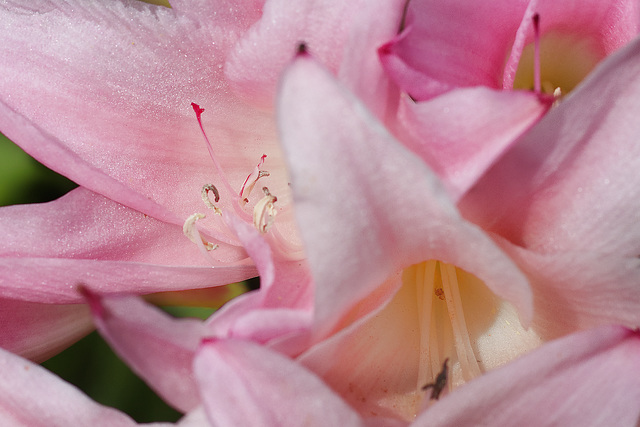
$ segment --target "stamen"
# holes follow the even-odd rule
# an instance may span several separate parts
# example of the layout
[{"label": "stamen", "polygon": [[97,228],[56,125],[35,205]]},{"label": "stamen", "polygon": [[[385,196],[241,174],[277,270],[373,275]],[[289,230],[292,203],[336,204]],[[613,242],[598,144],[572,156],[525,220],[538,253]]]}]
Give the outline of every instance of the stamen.
[{"label": "stamen", "polygon": [[470,341],[460,297],[459,288],[455,266],[440,262],[443,289],[454,336],[455,347],[462,372],[465,380],[468,381],[480,375],[481,371],[477,361]]},{"label": "stamen", "polygon": [[541,93],[541,86],[540,63],[540,33],[539,22],[540,18],[538,12],[532,16],[534,35],[534,91],[537,95]]},{"label": "stamen", "polygon": [[267,187],[263,187],[264,197],[254,206],[253,217],[254,226],[262,233],[266,233],[274,221],[277,211],[274,206],[274,204],[278,199],[270,193]]},{"label": "stamen", "polygon": [[196,213],[187,218],[183,226],[183,232],[186,237],[201,248],[207,251],[210,251],[218,248],[218,245],[210,242],[203,238],[197,228],[196,223],[199,219],[205,218],[205,215],[200,213]]},{"label": "stamen", "polygon": [[429,336],[432,323],[433,301],[433,293],[430,291],[434,288],[436,261],[430,261],[416,267],[416,273],[418,314],[419,330],[421,331],[419,368],[418,375],[418,387],[428,379],[434,376],[428,361],[434,358],[438,357],[438,347],[431,348]]},{"label": "stamen", "polygon": [[201,194],[202,199],[206,206],[213,210],[214,210],[215,214],[222,215],[222,211],[212,203],[208,195],[209,191],[213,192],[214,196],[214,202],[218,202],[220,198],[219,193],[216,187],[212,183],[207,185],[203,186]]},{"label": "stamen", "polygon": [[245,180],[239,193],[239,196],[241,200],[241,204],[244,205],[249,202],[248,197],[253,189],[258,180],[263,177],[270,175],[269,172],[260,170],[260,168],[264,163],[267,154],[263,154],[259,162],[254,169],[254,170]]}]

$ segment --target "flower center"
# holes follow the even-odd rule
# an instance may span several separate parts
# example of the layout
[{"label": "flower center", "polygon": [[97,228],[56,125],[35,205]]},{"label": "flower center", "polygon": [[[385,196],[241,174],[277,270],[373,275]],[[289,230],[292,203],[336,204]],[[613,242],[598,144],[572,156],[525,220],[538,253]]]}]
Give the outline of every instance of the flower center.
[{"label": "flower center", "polygon": [[[541,92],[552,95],[559,92],[564,96],[576,87],[595,66],[601,58],[592,46],[590,41],[585,39],[563,34],[548,33],[539,39],[539,64]],[[535,72],[536,68],[535,42],[525,46],[519,62],[514,81],[513,89],[535,90]]]},{"label": "flower center", "polygon": [[483,283],[473,276],[465,273],[452,265],[432,260],[405,269],[402,276],[403,284],[415,288],[416,300],[418,307],[418,322],[420,333],[419,350],[418,383],[425,384],[435,380],[443,365],[446,358],[452,362],[452,372],[446,388],[450,389],[479,375],[481,371],[471,340],[461,296],[462,292],[469,294],[469,287],[478,286],[489,292]]},{"label": "flower center", "polygon": [[[338,327],[338,331],[325,345],[331,347],[331,360],[324,354],[315,357],[311,353],[303,357],[303,363],[317,372],[363,416],[384,416],[411,421],[424,405],[487,371],[503,364],[539,345],[541,338],[533,331],[524,329],[521,325],[514,307],[491,292],[481,279],[457,267],[437,260],[429,260],[408,267],[387,280],[379,289],[355,306]],[[401,285],[384,307],[375,313],[370,311],[398,285],[398,279]]]},{"label": "flower center", "polygon": [[[254,188],[262,178],[269,177],[270,173],[262,169],[267,155],[263,153],[254,169],[245,178],[239,191],[234,190],[215,154],[214,149],[205,131],[202,119],[202,114],[205,110],[195,103],[191,103],[199,126],[214,167],[218,175],[221,185],[220,191],[214,184],[206,184],[201,189],[201,197],[206,207],[213,211],[216,215],[223,216],[223,209],[219,208],[217,204],[223,197],[224,192],[227,200],[226,209],[233,209],[233,213],[240,219],[253,224],[258,231],[270,240],[274,249],[287,258],[298,259],[302,256],[302,248],[293,233],[288,233],[285,237],[275,224],[276,215],[283,210],[274,206],[278,199],[266,186],[261,188],[263,195],[259,200]],[[218,244],[213,243],[203,236],[198,227],[197,221],[204,219],[206,215],[201,213],[194,213],[185,220],[183,227],[183,231],[186,237],[196,244],[203,254],[218,248]],[[216,240],[225,241],[225,237],[221,239],[214,235],[210,235]],[[287,214],[287,209],[282,213]]]}]

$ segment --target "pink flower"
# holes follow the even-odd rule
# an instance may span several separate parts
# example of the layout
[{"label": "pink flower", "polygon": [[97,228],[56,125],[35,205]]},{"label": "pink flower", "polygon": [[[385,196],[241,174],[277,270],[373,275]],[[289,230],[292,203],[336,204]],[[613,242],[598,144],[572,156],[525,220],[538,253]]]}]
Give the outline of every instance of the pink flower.
[{"label": "pink flower", "polygon": [[[491,165],[495,160],[509,149],[519,136],[538,120],[549,104],[537,102],[537,98],[559,101],[576,87],[575,93],[585,89],[580,83],[597,63],[637,36],[640,27],[638,2],[634,0],[567,2],[560,5],[552,1],[499,1],[471,9],[465,1],[444,2],[425,0],[412,0],[408,5],[403,32],[379,49],[381,61],[387,74],[409,97],[400,98],[396,126],[403,130],[401,140],[428,163],[443,181],[454,199],[460,198]],[[541,94],[514,89],[535,89],[535,69],[540,69]],[[534,47],[538,38],[540,46],[540,66],[535,65]],[[534,15],[538,15],[539,37],[535,36],[533,20]],[[459,122],[468,124],[460,129]]]},{"label": "pink flower", "polygon": [[[315,284],[314,310],[262,305],[270,293],[291,287],[277,278],[269,251],[258,232],[246,227],[245,245],[267,281],[265,289],[239,298],[207,322],[175,321],[133,298],[90,298],[100,331],[122,355],[169,403],[186,412],[204,410],[215,425],[299,425],[303,420],[312,425],[408,425],[497,424],[525,419],[537,424],[561,423],[633,425],[638,419],[640,335],[621,326],[638,326],[637,259],[629,259],[619,249],[606,255],[595,243],[590,252],[558,251],[550,257],[519,248],[496,235],[490,236],[461,217],[437,178],[417,157],[401,146],[359,102],[307,55],[300,56],[284,76],[278,106],[283,145],[289,164],[296,212]],[[611,64],[598,70],[592,81],[601,85],[613,68],[629,79],[638,65],[635,43],[612,57]],[[436,380],[446,358],[451,368],[439,401],[433,402],[422,388]],[[621,233],[630,227],[614,222],[602,222],[603,232]],[[595,136],[584,143],[594,150],[602,142]],[[576,108],[569,100],[549,113],[551,118],[566,106]],[[546,343],[513,363],[506,363],[542,343]],[[544,120],[531,133],[545,130]],[[551,339],[568,333],[572,334],[555,341]],[[624,112],[613,109],[612,118]],[[561,270],[576,264],[580,269]]]},{"label": "pink flower", "polygon": [[[72,2],[56,5],[7,2],[1,6],[3,75],[0,81],[0,130],[37,159],[82,186],[54,203],[36,206],[14,206],[3,209],[0,224],[4,240],[0,261],[0,301],[12,318],[5,319],[1,343],[6,348],[35,359],[44,359],[91,329],[87,311],[76,288],[80,283],[101,294],[131,292],[139,294],[219,286],[257,275],[238,238],[213,211],[202,220],[197,214],[208,211],[201,194],[204,185],[216,184],[221,199],[215,205],[266,231],[279,259],[299,262],[302,258],[287,200],[289,191],[277,139],[272,112],[247,105],[236,96],[224,68],[237,44],[263,12],[261,2],[203,2],[173,1],[171,9],[138,2],[112,4]],[[212,143],[208,148],[191,103],[196,101],[206,110],[202,115],[203,128]],[[327,44],[334,43],[332,34],[326,34]],[[265,196],[263,186],[278,200]],[[215,196],[210,191],[206,198],[209,204]],[[30,316],[36,306],[39,316]]]},{"label": "pink flower", "polygon": [[[14,140],[86,186],[51,205],[66,213],[50,234],[44,225],[11,239],[25,246],[7,255],[2,274],[4,296],[12,301],[67,303],[80,301],[75,282],[82,280],[98,327],[128,363],[177,409],[222,425],[376,424],[381,425],[491,423],[522,416],[537,421],[634,423],[638,416],[638,334],[627,329],[640,325],[636,212],[635,146],[638,76],[637,41],[611,55],[572,94],[550,110],[538,94],[452,88],[469,85],[427,77],[437,87],[428,102],[416,104],[397,90],[378,60],[376,49],[396,35],[405,2],[359,3],[274,1],[225,16],[219,6],[200,5],[192,10],[176,2],[176,13],[147,5],[86,7],[82,41],[66,35],[60,45],[40,47],[47,59],[89,58],[93,70],[109,71],[100,80],[87,79],[87,64],[75,70],[73,85],[59,78],[53,88],[33,88],[33,72],[42,77],[44,66],[35,67],[11,48],[13,85],[3,83],[0,124]],[[219,285],[254,272],[245,252],[254,260],[264,283],[260,290],[235,300],[205,323],[172,320],[134,298],[100,297],[103,293],[151,291]],[[213,163],[225,196],[212,208],[223,216],[197,228],[195,221],[202,208],[199,193]],[[295,214],[308,265],[291,248],[298,244],[291,216],[273,224],[274,195],[289,194],[284,160],[291,180]],[[264,150],[275,162],[268,191],[259,203],[243,204],[244,192],[261,176]],[[68,16],[57,11],[32,16],[20,7],[21,17],[12,14],[8,27],[36,22],[40,31],[68,24]],[[59,241],[60,229],[69,228],[69,218],[88,220],[86,241],[69,240],[53,254],[35,243]],[[209,160],[200,135],[185,124],[195,119],[180,108],[194,99],[206,108],[202,127],[210,136],[213,154]],[[107,9],[127,31],[94,31],[92,23]],[[29,229],[22,207],[10,209],[5,231]],[[302,53],[276,85],[298,41],[305,40],[315,59]],[[206,251],[213,240],[221,243],[212,254],[217,267],[206,269],[197,248]],[[103,54],[87,55],[86,30],[96,36]],[[527,16],[538,2],[503,11],[505,17]],[[138,65],[165,75],[151,84],[148,73],[140,80]],[[200,35],[223,34],[213,45],[184,30],[196,28]],[[12,36],[8,45],[33,49],[33,42]],[[169,74],[158,60],[169,61],[186,74]],[[16,280],[23,277],[44,285],[23,289]],[[124,152],[128,157],[115,167],[109,154]],[[42,109],[30,106],[33,94],[44,95]],[[431,131],[438,138],[456,134],[445,145],[425,136]],[[424,388],[430,385],[441,400],[433,404]],[[514,41],[526,41],[527,19]],[[61,126],[62,116],[86,119]],[[99,226],[109,220],[122,226],[111,230]],[[504,364],[543,343],[547,343],[513,363]],[[278,137],[270,106],[276,101]],[[163,169],[138,167],[151,159]],[[121,57],[115,63],[106,59],[113,50]],[[487,112],[470,108],[487,101]],[[44,114],[54,104],[60,116]],[[195,245],[180,236],[182,226]],[[136,58],[135,68],[121,58]],[[76,213],[93,209],[87,218]],[[575,401],[558,399],[570,393]],[[204,189],[205,204],[213,204]]]}]

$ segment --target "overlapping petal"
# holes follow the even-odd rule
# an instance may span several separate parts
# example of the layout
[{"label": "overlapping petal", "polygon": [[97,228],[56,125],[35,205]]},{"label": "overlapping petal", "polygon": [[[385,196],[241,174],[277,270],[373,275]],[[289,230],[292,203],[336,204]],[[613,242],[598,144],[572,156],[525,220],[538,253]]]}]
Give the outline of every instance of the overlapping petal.
[{"label": "overlapping petal", "polygon": [[402,139],[406,146],[422,157],[443,182],[453,200],[457,201],[512,144],[547,112],[550,104],[532,93],[499,91],[481,87],[454,90],[426,102],[415,103],[406,96],[401,99],[398,118],[403,128],[403,133],[406,137]]},{"label": "overlapping petal", "polygon": [[[70,425],[81,425],[125,427],[138,425],[133,420],[124,414],[111,408],[105,407],[94,402],[76,388],[64,382],[45,369],[22,358],[0,349],[0,379],[0,421],[3,425],[31,427],[36,426],[45,426],[66,427]],[[159,427],[167,424],[154,424]]]},{"label": "overlapping petal", "polygon": [[288,161],[297,216],[315,284],[315,317],[320,335],[328,333],[353,305],[373,292],[390,277],[409,265],[431,259],[449,262],[479,276],[497,294],[515,304],[525,320],[531,315],[530,292],[527,282],[518,270],[482,231],[461,219],[436,177],[417,158],[404,148],[366,111],[364,107],[309,56],[302,54],[284,75],[279,104],[281,138]]},{"label": "overlapping petal", "polygon": [[533,128],[492,168],[461,202],[461,208],[466,217],[520,245],[539,252],[585,251],[623,256],[637,256],[640,252],[640,228],[636,227],[640,209],[638,193],[638,173],[640,154],[637,138],[640,133],[636,113],[639,107],[640,83],[640,39],[618,51],[601,64],[583,83],[582,87],[571,94],[558,106],[554,108]]},{"label": "overlapping petal", "polygon": [[221,339],[240,338],[266,345],[273,345],[292,354],[299,353],[310,324],[313,289],[304,263],[274,260],[269,245],[259,232],[230,213],[224,213],[228,223],[255,262],[261,276],[261,289],[238,297],[205,322],[189,319],[175,319],[135,297],[102,297],[87,289],[81,289],[90,304],[97,329],[123,360],[171,405],[185,412],[195,409],[201,402],[194,382],[191,367],[195,351],[202,340],[212,336]]},{"label": "overlapping petal", "polygon": [[78,304],[70,305],[56,305],[0,298],[0,323],[2,327],[0,331],[0,347],[26,358],[37,361],[42,361],[55,354],[85,335],[93,328],[88,309],[85,305]]},{"label": "overlapping petal", "polygon": [[302,425],[315,426],[337,425],[344,426],[359,426],[363,425],[358,414],[315,375],[293,361],[285,357],[258,345],[243,340],[211,340],[204,343],[195,360],[194,367],[209,419],[212,425],[223,427],[230,426],[298,426]]},{"label": "overlapping petal", "polygon": [[509,52],[528,2],[524,0],[514,1],[494,1],[481,7],[469,7],[468,3],[462,0],[442,2],[435,0],[419,0],[409,2],[406,21],[406,29],[399,37],[381,48],[381,60],[390,75],[403,90],[417,100],[426,100],[443,93],[456,87],[485,86],[492,88],[501,88],[502,68]]},{"label": "overlapping petal", "polygon": [[141,294],[163,291],[210,287],[243,280],[254,275],[257,271],[246,258],[245,252],[233,245],[221,245],[221,257],[227,264],[212,265],[182,233],[182,227],[156,220],[80,187],[54,202],[40,205],[15,206],[4,208],[0,226],[6,243],[0,254],[0,293],[6,297],[36,302],[57,303],[81,302],[82,298],[75,288],[81,284],[102,293],[116,293],[124,291]]},{"label": "overlapping petal", "polygon": [[85,294],[91,307],[96,327],[113,348],[128,364],[140,376],[161,396],[174,407],[185,412],[195,409],[200,402],[191,369],[194,354],[206,332],[202,322],[195,319],[175,319],[135,297],[121,297],[101,298],[85,289]]},{"label": "overlapping petal", "polygon": [[406,4],[406,0],[395,0],[382,2],[363,2],[357,14],[350,24],[349,38],[345,43],[343,60],[338,71],[338,78],[383,122],[394,116],[397,105],[398,95],[397,90],[390,80],[379,60],[377,49],[396,35],[401,26]]},{"label": "overlapping petal", "polygon": [[635,328],[640,327],[640,293],[637,288],[640,281],[640,258],[616,255],[605,255],[596,252],[578,251],[549,254],[539,254],[504,242],[503,247],[513,258],[527,275],[532,284],[535,311],[534,324],[536,330],[547,339],[555,338],[576,331],[598,326],[615,324]]},{"label": "overlapping petal", "polygon": [[537,350],[501,368],[486,374],[440,400],[416,419],[414,426],[504,425],[509,426],[521,425],[524,420],[531,425],[608,425],[635,426],[640,418],[640,363],[640,337],[638,333],[619,327],[608,327],[583,332],[549,343]]},{"label": "overlapping petal", "polygon": [[276,0],[266,3],[261,19],[250,29],[243,36],[235,47],[225,68],[225,74],[235,92],[247,101],[263,108],[273,109],[277,83],[281,73],[288,63],[298,44],[302,42],[306,43],[318,58],[336,73],[346,52],[345,47],[351,33],[351,25],[367,2],[361,0],[346,2],[338,0],[321,1],[313,0],[304,0],[293,3],[285,0]]}]

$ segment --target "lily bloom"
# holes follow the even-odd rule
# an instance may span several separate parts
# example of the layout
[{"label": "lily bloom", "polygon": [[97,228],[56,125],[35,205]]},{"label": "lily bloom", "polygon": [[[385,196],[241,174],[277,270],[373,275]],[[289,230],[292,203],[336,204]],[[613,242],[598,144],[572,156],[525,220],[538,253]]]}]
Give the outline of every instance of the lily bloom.
[{"label": "lily bloom", "polygon": [[[443,2],[427,0],[412,0],[408,5],[401,32],[378,49],[386,77],[391,79],[405,95],[399,100],[395,126],[401,130],[400,139],[429,164],[443,181],[452,197],[458,200],[492,164],[513,145],[518,137],[529,129],[546,112],[550,102],[561,103],[570,95],[587,90],[581,82],[603,60],[636,37],[640,30],[640,6],[636,0],[567,2],[561,5],[547,0],[513,1],[499,1],[472,8],[464,1]],[[452,123],[468,123],[461,130]]]},{"label": "lily bloom", "polygon": [[[601,425],[612,422],[633,425],[640,414],[638,402],[640,335],[626,328],[640,325],[636,266],[618,250],[587,271],[572,270],[551,276],[573,262],[585,268],[599,252],[557,252],[550,258],[525,250],[463,219],[437,177],[423,162],[394,139],[352,94],[306,54],[301,54],[283,77],[278,107],[283,148],[289,162],[295,210],[314,282],[313,311],[288,305],[252,309],[270,291],[290,287],[279,282],[268,246],[256,230],[246,229],[244,244],[267,281],[267,288],[240,297],[205,323],[171,319],[134,298],[89,296],[98,328],[119,354],[169,402],[185,412],[205,409],[212,425],[298,425],[302,419],[314,426],[332,422],[345,425],[451,425],[500,422],[527,418],[542,424],[554,421]],[[628,78],[636,75],[638,42],[614,55],[611,63]],[[439,386],[440,401],[432,400],[425,386],[433,386],[443,372],[448,372]],[[593,77],[599,84],[612,70],[602,66]],[[614,233],[623,226],[613,221],[599,224]],[[546,268],[531,272],[531,263],[543,259]],[[562,297],[554,303],[540,294]],[[172,349],[165,353],[152,348]]]},{"label": "lily bloom", "polygon": [[[126,292],[140,294],[215,287],[254,277],[258,272],[233,231],[209,207],[219,195],[214,208],[227,209],[268,234],[280,258],[296,262],[303,259],[293,229],[292,215],[287,210],[287,179],[276,137],[273,113],[244,103],[234,92],[224,68],[234,46],[262,14],[262,3],[172,1],[171,8],[138,2],[101,4],[71,1],[52,6],[10,1],[0,6],[3,36],[0,87],[0,130],[37,160],[78,183],[82,187],[49,204],[2,208],[0,218],[3,241],[0,251],[0,301],[4,326],[0,340],[3,347],[41,361],[91,329],[88,311],[76,289],[79,283],[102,294]],[[194,101],[205,107],[193,110]],[[268,187],[270,198],[261,188]]]},{"label": "lily bloom", "polygon": [[[337,85],[332,76],[302,56],[285,77],[278,103],[279,127],[292,184],[297,219],[314,282],[313,312],[307,305],[308,286],[302,286],[304,297],[279,304],[292,287],[276,285],[295,276],[277,274],[277,262],[271,261],[274,294],[267,291],[241,298],[210,322],[215,339],[206,340],[195,366],[201,392],[193,392],[193,380],[184,387],[170,388],[190,376],[190,357],[175,360],[176,370],[157,376],[157,388],[172,396],[188,390],[176,405],[183,410],[195,410],[200,401],[226,403],[216,399],[207,370],[233,387],[227,396],[234,399],[247,389],[245,372],[256,372],[258,390],[269,391],[269,384],[286,387],[267,371],[281,368],[302,379],[287,397],[304,388],[334,393],[330,405],[346,415],[338,421],[376,419],[400,424],[417,415],[427,417],[425,385],[437,386],[449,402],[484,371],[497,367],[551,337],[608,322],[637,327],[636,260],[614,245],[601,252],[597,245],[589,256],[559,250],[541,260],[528,252],[506,233],[485,234],[513,219],[525,223],[529,216],[544,211],[544,202],[529,210],[501,216],[497,226],[473,210],[489,198],[492,180],[485,186],[477,180],[494,162],[496,153],[456,190],[463,199],[463,214],[485,227],[485,231],[461,217],[451,197],[450,179],[442,183],[422,161],[401,147],[383,125],[389,117],[378,102],[370,115],[363,104],[347,92],[353,81],[346,78],[347,86]],[[229,191],[222,206],[225,220],[209,227],[209,233],[219,236],[227,227],[234,230],[238,251],[242,245],[262,265],[261,274],[269,277],[263,237],[232,215],[237,210]],[[607,348],[624,348],[612,358],[627,371],[634,371],[635,334],[613,327],[581,339],[612,337]],[[593,74],[596,82],[611,81],[612,63],[623,69],[627,85],[635,80],[632,47]],[[569,98],[526,135],[549,136],[570,114],[563,105],[578,105],[581,98],[569,104]],[[538,155],[534,168],[545,178],[544,185],[567,183],[553,174],[555,138]],[[138,306],[138,316],[122,320],[124,325],[146,324],[138,332],[155,336],[150,315]],[[567,133],[561,141],[592,147],[603,141],[603,134],[589,135]],[[264,393],[266,404],[251,414],[267,413],[284,400],[271,393]],[[580,344],[567,363],[606,349]],[[193,223],[189,234],[200,248],[208,248],[207,229],[201,235]],[[593,270],[578,279],[564,270],[569,266],[590,264]],[[519,162],[497,163],[487,176],[502,176]],[[145,349],[136,351],[140,371],[161,366],[149,363]],[[257,155],[238,181],[261,174]],[[191,340],[186,353],[195,352],[202,332],[176,334]],[[121,320],[109,310],[103,311],[94,303],[97,321]],[[629,100],[614,83],[604,85],[615,100]],[[602,129],[615,138],[614,116],[605,116]],[[447,359],[451,368],[450,379],[443,385],[436,385]],[[544,352],[541,363],[549,374],[559,371]],[[521,102],[539,116],[545,110],[529,99]],[[603,369],[594,374],[600,386],[611,372]],[[557,311],[562,311],[561,328],[544,328],[553,324]],[[580,162],[570,154],[567,162],[589,168],[589,158]],[[248,81],[238,77],[234,90],[239,93]],[[587,395],[580,403],[591,408],[594,395]],[[616,200],[614,213],[626,207],[625,200]],[[213,357],[223,353],[228,356],[246,352],[246,358]],[[567,378],[574,380],[590,369],[590,365]],[[276,247],[267,232],[268,249],[277,254]],[[562,350],[570,350],[575,341],[563,341]],[[251,370],[243,369],[265,360],[269,363]],[[143,123],[150,110],[136,111]],[[268,90],[255,100],[267,99],[275,93]],[[520,122],[523,131],[538,119]],[[627,390],[633,382],[613,382]],[[275,425],[281,420],[265,415],[265,419]],[[513,141],[519,132],[511,132],[505,141]],[[546,270],[540,270],[535,262],[546,262]],[[619,144],[629,144],[630,138],[620,138]],[[525,330],[532,319],[537,328]],[[508,205],[516,211],[518,198]],[[633,408],[623,415],[633,419]],[[604,261],[593,269],[594,259]],[[547,278],[548,272],[565,272]],[[251,51],[252,44],[238,43]],[[131,198],[142,206],[146,200]],[[139,349],[139,341],[128,344]],[[269,19],[260,23],[269,28]],[[603,195],[594,190],[592,197]]]}]

